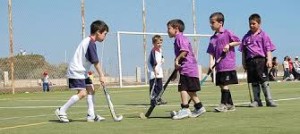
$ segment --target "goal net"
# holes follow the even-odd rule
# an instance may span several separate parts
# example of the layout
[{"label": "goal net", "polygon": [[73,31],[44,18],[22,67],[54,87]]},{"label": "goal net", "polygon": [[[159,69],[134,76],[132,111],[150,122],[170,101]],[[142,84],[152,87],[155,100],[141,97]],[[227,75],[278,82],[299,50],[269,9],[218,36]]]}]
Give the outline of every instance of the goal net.
[{"label": "goal net", "polygon": [[[167,33],[132,32],[124,31],[118,31],[116,34],[116,39],[115,41],[113,35],[109,35],[103,44],[104,44],[103,48],[100,47],[102,52],[100,56],[102,60],[103,67],[107,76],[110,81],[114,81],[117,85],[121,87],[129,85],[143,85],[147,84],[148,80],[147,67],[147,60],[150,52],[153,46],[152,43],[152,37],[155,35],[161,35],[163,39],[163,43],[162,48],[163,54],[165,61],[163,65],[164,79],[165,81],[172,71],[174,67],[174,60],[175,56],[173,42],[174,44],[174,39],[168,37]],[[191,43],[199,65],[201,73],[201,65],[203,64],[207,67],[208,61],[208,56],[206,53],[206,51],[210,35],[204,34],[185,34],[188,38]]]}]

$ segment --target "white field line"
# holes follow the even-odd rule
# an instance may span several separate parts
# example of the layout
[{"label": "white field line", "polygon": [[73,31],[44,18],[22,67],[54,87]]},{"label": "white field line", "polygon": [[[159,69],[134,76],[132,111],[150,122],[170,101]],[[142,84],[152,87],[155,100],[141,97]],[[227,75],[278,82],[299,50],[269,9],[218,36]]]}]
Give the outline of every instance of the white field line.
[{"label": "white field line", "polygon": [[[0,128],[0,132],[2,130],[12,129],[26,127],[40,125],[51,123],[52,122],[41,122],[37,123],[33,123],[21,125],[12,126],[10,127],[6,127]],[[130,113],[126,113],[127,114],[138,114],[138,112],[132,112]],[[105,115],[101,115],[105,117],[110,116],[110,114],[109,114]],[[125,113],[119,113],[121,114],[119,115],[125,115]],[[86,119],[84,118],[78,118],[81,119]],[[41,116],[37,116],[35,117],[39,117]],[[110,119],[105,119],[108,120]],[[79,114],[78,112],[77,114]],[[112,118],[111,120],[113,120]]]},{"label": "white field line", "polygon": [[3,130],[11,129],[25,127],[33,126],[45,124],[50,123],[48,122],[40,122],[38,123],[33,123],[29,124],[19,125],[15,126],[7,127],[0,128],[0,131]]}]

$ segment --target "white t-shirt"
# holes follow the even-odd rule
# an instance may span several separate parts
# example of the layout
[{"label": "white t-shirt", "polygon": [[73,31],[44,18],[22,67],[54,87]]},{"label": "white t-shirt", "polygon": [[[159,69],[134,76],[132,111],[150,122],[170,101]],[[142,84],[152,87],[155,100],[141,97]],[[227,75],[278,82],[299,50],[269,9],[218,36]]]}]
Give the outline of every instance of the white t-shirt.
[{"label": "white t-shirt", "polygon": [[289,69],[289,62],[287,61],[283,61],[283,65],[284,69]]},{"label": "white t-shirt", "polygon": [[89,76],[87,76],[87,71],[90,70],[91,65],[92,65],[95,63],[99,62],[97,54],[97,50],[96,46],[95,41],[91,40],[91,38],[89,37],[85,37],[87,38],[83,39],[77,48],[74,55],[69,64],[67,72],[67,76],[68,78],[77,79],[85,79]]},{"label": "white t-shirt", "polygon": [[154,70],[153,66],[155,66],[155,68],[158,74],[155,76],[158,78],[163,78],[163,72],[162,65],[164,61],[163,55],[162,54],[162,50],[160,49],[158,50],[152,49],[149,55],[148,62],[147,61],[148,69],[148,75],[149,79],[154,79],[155,77]]}]

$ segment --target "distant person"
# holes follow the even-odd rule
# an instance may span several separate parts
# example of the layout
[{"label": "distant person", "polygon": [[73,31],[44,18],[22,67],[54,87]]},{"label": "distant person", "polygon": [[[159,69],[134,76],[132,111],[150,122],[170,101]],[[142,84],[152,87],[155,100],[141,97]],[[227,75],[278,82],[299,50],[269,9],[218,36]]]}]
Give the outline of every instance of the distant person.
[{"label": "distant person", "polygon": [[95,92],[92,81],[88,76],[88,71],[93,64],[99,76],[100,85],[105,86],[105,79],[98,57],[96,45],[96,41],[101,42],[106,38],[107,33],[109,29],[108,25],[104,22],[100,20],[95,20],[90,26],[90,36],[83,39],[77,48],[73,57],[69,64],[67,72],[69,83],[69,88],[72,90],[76,90],[77,94],[73,95],[64,105],[57,109],[56,109],[55,113],[57,117],[61,122],[65,123],[69,122],[66,112],[67,110],[81,99],[87,96],[88,109],[86,118],[88,122],[96,122],[101,121],[106,119],[95,113],[94,106],[94,98]]},{"label": "distant person", "polygon": [[293,63],[293,72],[295,79],[296,80],[300,80],[300,64],[298,56],[296,56]]},{"label": "distant person", "polygon": [[235,51],[234,47],[239,45],[240,43],[240,39],[230,31],[226,29],[224,29],[224,19],[225,21],[224,15],[220,12],[216,12],[210,15],[210,24],[211,28],[215,33],[210,37],[210,41],[207,50],[207,52],[210,56],[210,62],[209,66],[210,68],[215,64],[216,60],[220,58],[222,53],[226,51],[226,54],[216,67],[216,85],[220,87],[221,97],[219,106],[215,108],[216,113],[217,112],[221,112],[234,111],[235,109],[229,87],[229,85],[234,84],[238,84],[238,80],[236,70],[236,64],[235,66],[236,60]]},{"label": "distant person", "polygon": [[[196,93],[196,92],[201,90],[200,84],[199,81],[199,74],[197,61],[195,56],[193,52],[191,44],[187,37],[183,35],[184,30],[185,26],[183,21],[179,19],[172,19],[174,20],[170,20],[167,24],[168,34],[170,38],[175,38],[174,45],[174,50],[176,58],[174,59],[175,65],[175,69],[179,72],[180,76],[179,80],[178,91],[180,93],[181,101],[181,108],[177,113],[177,114],[172,117],[175,120],[181,119],[189,117],[194,118],[199,116],[205,113],[207,111],[206,110],[203,106]],[[189,108],[188,99],[190,98],[193,100],[195,109],[191,112]],[[177,76],[175,76],[171,79],[175,80]]]},{"label": "distant person", "polygon": [[152,37],[152,41],[153,47],[151,51],[149,56],[148,61],[149,85],[150,83],[149,87],[150,101],[151,105],[156,104],[160,105],[161,104],[165,104],[168,103],[160,98],[156,103],[155,101],[154,103],[155,99],[163,89],[163,83],[162,81],[163,77],[163,73],[162,64],[164,63],[164,59],[162,51],[162,47],[163,39],[160,35],[155,35]]},{"label": "distant person", "polygon": [[290,78],[289,65],[288,58],[290,57],[286,56],[284,58],[283,64],[282,62],[284,74],[283,79],[284,81],[289,79]]},{"label": "distant person", "polygon": [[49,92],[50,90],[49,86],[50,84],[48,73],[49,72],[44,72],[43,75],[42,80],[41,78],[42,82],[43,92]]},{"label": "distant person", "polygon": [[248,83],[251,83],[253,92],[254,100],[249,106],[252,107],[259,107],[263,106],[260,97],[261,87],[265,98],[266,106],[271,107],[276,107],[277,105],[273,100],[271,96],[270,88],[268,80],[268,68],[272,68],[272,52],[276,49],[269,36],[261,28],[261,19],[260,15],[255,13],[249,17],[249,26],[250,30],[245,34],[242,40],[242,44],[240,45],[239,49],[242,53],[242,61],[244,69],[247,70],[247,75]]},{"label": "distant person", "polygon": [[272,66],[269,72],[269,81],[275,81],[277,76],[278,68],[278,64],[277,57],[273,57],[272,60]]},{"label": "distant person", "polygon": [[273,57],[272,62],[272,75],[276,78],[278,75],[278,62],[277,57]]}]

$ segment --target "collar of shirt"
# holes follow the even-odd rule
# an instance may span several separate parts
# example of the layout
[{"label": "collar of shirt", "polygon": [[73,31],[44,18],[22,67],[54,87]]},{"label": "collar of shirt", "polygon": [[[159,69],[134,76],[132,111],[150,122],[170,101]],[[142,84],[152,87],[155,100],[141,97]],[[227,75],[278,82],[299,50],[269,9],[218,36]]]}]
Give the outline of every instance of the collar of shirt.
[{"label": "collar of shirt", "polygon": [[176,34],[175,38],[177,38],[183,36],[183,34],[184,33],[180,32]]},{"label": "collar of shirt", "polygon": [[161,51],[160,48],[156,48],[154,46],[152,50],[155,51],[160,52]]},{"label": "collar of shirt", "polygon": [[95,43],[97,41],[91,36],[89,36],[91,40],[90,41],[90,42]]},{"label": "collar of shirt", "polygon": [[224,33],[225,29],[223,28],[222,28],[218,31],[220,32],[216,32],[215,31],[214,36],[217,36],[223,33]]}]

